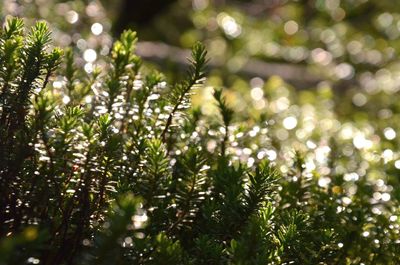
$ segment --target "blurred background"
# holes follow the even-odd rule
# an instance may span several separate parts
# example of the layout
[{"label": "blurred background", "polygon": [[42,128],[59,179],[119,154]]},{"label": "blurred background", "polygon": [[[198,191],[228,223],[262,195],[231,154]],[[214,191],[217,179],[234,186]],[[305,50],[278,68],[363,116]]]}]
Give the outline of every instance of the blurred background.
[{"label": "blurred background", "polygon": [[[360,186],[367,187],[364,191],[373,205],[372,213],[379,214],[389,207],[392,198],[400,199],[400,190],[394,190],[393,186],[399,185],[400,169],[399,141],[397,136],[400,126],[400,62],[398,55],[400,48],[400,5],[394,0],[164,0],[135,1],[131,0],[96,1],[82,0],[68,1],[46,0],[3,0],[0,9],[2,21],[9,15],[25,17],[28,25],[38,19],[46,19],[52,27],[55,45],[63,47],[72,46],[78,56],[77,63],[87,72],[92,72],[94,66],[102,67],[113,41],[124,29],[131,28],[138,32],[139,40],[137,51],[145,63],[143,71],[150,65],[165,73],[171,84],[180,79],[186,66],[190,48],[197,40],[206,44],[210,60],[206,85],[192,99],[206,119],[216,110],[211,91],[216,87],[223,87],[229,103],[236,112],[236,123],[230,127],[232,146],[229,151],[235,159],[246,161],[250,167],[257,161],[266,158],[277,163],[283,173],[288,172],[296,149],[304,154],[306,176],[316,180],[320,188],[343,194],[343,204],[349,204]],[[58,75],[53,84],[55,88],[62,83],[64,77]],[[210,140],[207,146],[211,152],[216,146],[216,141]],[[210,127],[210,138],[219,131]]]}]

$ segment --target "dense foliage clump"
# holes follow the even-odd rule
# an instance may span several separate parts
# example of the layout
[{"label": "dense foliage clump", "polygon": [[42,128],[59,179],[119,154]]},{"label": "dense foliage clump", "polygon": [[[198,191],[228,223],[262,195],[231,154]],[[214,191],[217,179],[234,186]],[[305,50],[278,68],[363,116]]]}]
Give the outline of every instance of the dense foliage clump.
[{"label": "dense foliage clump", "polygon": [[[307,172],[303,155],[292,150],[293,160],[282,173],[268,156],[259,155],[257,160],[242,161],[232,150],[242,144],[244,151],[267,142],[268,130],[261,118],[251,132],[236,119],[234,110],[227,104],[223,90],[215,89],[213,95],[218,113],[205,117],[199,109],[191,107],[191,95],[204,83],[207,55],[205,47],[197,42],[192,49],[190,66],[183,81],[169,86],[161,73],[142,68],[141,59],[135,54],[136,34],[126,30],[114,44],[106,64],[100,67],[78,64],[72,48],[65,51],[50,46],[50,33],[45,22],[39,22],[27,32],[21,19],[11,17],[2,29],[0,39],[0,176],[0,237],[0,264],[361,264],[399,264],[397,200],[379,207],[370,201],[372,190],[362,178],[358,185],[366,188],[355,190],[350,198],[342,191],[348,189],[347,176],[331,171],[331,186],[319,185],[319,172]],[[331,157],[330,168],[334,169],[335,157]]]}]

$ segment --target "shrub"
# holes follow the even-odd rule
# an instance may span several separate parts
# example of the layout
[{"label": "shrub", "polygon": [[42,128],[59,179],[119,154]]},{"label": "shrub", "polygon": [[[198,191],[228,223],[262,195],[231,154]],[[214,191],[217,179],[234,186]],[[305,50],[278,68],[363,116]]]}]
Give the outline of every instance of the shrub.
[{"label": "shrub", "polygon": [[[376,215],[368,201],[369,189],[361,189],[353,196],[351,205],[340,191],[344,176],[332,176],[333,185],[328,190],[316,185],[317,178],[304,171],[304,157],[298,152],[289,171],[282,175],[267,158],[250,164],[241,162],[227,148],[238,143],[231,140],[232,126],[236,121],[234,111],[226,102],[222,90],[214,90],[214,98],[219,112],[211,118],[203,116],[199,109],[190,108],[191,94],[200,87],[205,77],[207,54],[203,44],[194,45],[187,75],[180,83],[169,86],[161,73],[141,69],[141,59],[135,55],[136,34],[126,30],[113,47],[106,67],[82,69],[75,61],[73,49],[64,51],[63,67],[58,67],[62,60],[62,50],[50,47],[50,33],[45,22],[39,22],[26,34],[21,18],[10,18],[2,30],[0,39],[0,131],[0,166],[1,220],[0,264],[307,264],[395,264],[399,262],[396,235],[399,231],[393,228],[392,209]],[[56,82],[49,82],[58,71]]]}]

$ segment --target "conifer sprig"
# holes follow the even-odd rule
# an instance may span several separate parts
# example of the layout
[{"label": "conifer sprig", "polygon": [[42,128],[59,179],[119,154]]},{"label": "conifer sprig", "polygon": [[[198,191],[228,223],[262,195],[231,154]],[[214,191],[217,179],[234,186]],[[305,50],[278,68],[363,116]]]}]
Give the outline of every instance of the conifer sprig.
[{"label": "conifer sprig", "polygon": [[196,43],[192,49],[191,59],[188,59],[191,65],[187,74],[186,80],[181,83],[174,86],[169,93],[169,104],[171,105],[172,109],[169,114],[164,128],[161,134],[161,139],[166,143],[166,135],[172,123],[173,118],[176,113],[180,108],[184,109],[188,107],[190,95],[191,95],[190,91],[197,85],[201,84],[205,77],[205,69],[207,61],[207,52],[204,45],[200,43]]},{"label": "conifer sprig", "polygon": [[221,155],[224,156],[226,155],[226,150],[228,142],[229,136],[229,125],[231,124],[234,112],[233,111],[227,104],[225,99],[222,94],[222,89],[216,89],[214,92],[214,98],[217,102],[217,106],[219,109],[223,122],[224,134],[223,138],[221,142]]}]

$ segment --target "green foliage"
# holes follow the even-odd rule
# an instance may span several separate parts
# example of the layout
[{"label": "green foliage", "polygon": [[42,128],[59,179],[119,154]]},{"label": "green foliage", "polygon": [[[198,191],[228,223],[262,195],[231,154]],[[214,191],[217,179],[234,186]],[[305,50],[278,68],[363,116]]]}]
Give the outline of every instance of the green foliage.
[{"label": "green foliage", "polygon": [[[188,75],[176,85],[167,85],[163,74],[141,70],[142,61],[135,53],[136,33],[126,30],[114,44],[105,65],[88,69],[80,66],[73,46],[66,50],[62,67],[57,67],[61,61],[62,50],[50,46],[50,34],[44,22],[39,22],[26,34],[21,19],[11,18],[2,29],[0,37],[0,156],[4,158],[0,162],[0,225],[0,264],[22,264],[26,263],[57,264],[299,264],[399,264],[396,227],[397,201],[379,215],[369,201],[373,191],[363,179],[366,188],[354,191],[351,201],[339,190],[346,188],[343,174],[332,172],[331,186],[321,185],[318,173],[306,171],[306,156],[297,151],[287,167],[266,158],[244,159],[239,155],[264,145],[267,138],[247,136],[262,130],[266,121],[262,117],[250,132],[245,131],[252,125],[237,126],[234,108],[228,104],[226,91],[214,90],[217,113],[205,118],[199,109],[190,109],[191,94],[201,85],[205,77],[207,54],[204,45],[194,44]],[[239,145],[243,148],[240,154],[234,152]],[[336,161],[332,155],[331,166]]]},{"label": "green foliage", "polygon": [[172,110],[169,115],[166,122],[164,129],[161,135],[164,141],[166,140],[166,135],[172,123],[172,120],[176,114],[178,110],[188,108],[190,103],[190,99],[191,91],[195,86],[200,84],[204,80],[205,76],[205,66],[207,61],[206,56],[207,53],[204,46],[200,43],[196,43],[193,47],[192,52],[192,58],[190,61],[191,65],[187,74],[186,80],[181,83],[174,86],[171,90],[168,96],[169,100]]}]

